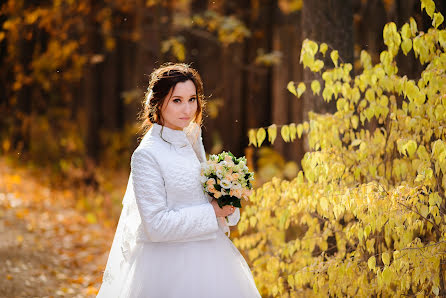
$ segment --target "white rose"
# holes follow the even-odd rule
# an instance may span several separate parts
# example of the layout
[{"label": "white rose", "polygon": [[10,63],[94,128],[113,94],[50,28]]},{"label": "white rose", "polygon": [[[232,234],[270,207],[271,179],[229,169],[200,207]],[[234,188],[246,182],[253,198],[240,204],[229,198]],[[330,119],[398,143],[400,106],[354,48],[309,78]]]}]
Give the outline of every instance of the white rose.
[{"label": "white rose", "polygon": [[220,182],[220,186],[223,188],[228,189],[232,187],[232,183],[230,181],[226,179],[222,179]]},{"label": "white rose", "polygon": [[237,190],[237,189],[241,189],[242,187],[242,186],[239,182],[235,181],[236,182],[232,182],[232,189]]}]

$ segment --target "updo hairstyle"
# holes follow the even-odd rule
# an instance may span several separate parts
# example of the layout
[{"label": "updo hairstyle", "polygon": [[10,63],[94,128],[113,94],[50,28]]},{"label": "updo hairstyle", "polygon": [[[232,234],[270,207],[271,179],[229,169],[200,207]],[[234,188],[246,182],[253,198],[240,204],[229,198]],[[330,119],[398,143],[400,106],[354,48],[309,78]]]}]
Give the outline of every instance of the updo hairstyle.
[{"label": "updo hairstyle", "polygon": [[149,86],[144,97],[144,106],[140,118],[142,122],[142,126],[141,128],[144,135],[154,123],[161,125],[163,125],[163,120],[161,110],[165,100],[170,100],[167,96],[171,90],[175,87],[177,83],[184,82],[190,80],[194,83],[196,89],[197,103],[197,110],[193,121],[200,125],[202,120],[202,112],[204,108],[204,104],[203,83],[201,78],[197,71],[188,65],[183,63],[167,63],[154,70],[150,77]]}]

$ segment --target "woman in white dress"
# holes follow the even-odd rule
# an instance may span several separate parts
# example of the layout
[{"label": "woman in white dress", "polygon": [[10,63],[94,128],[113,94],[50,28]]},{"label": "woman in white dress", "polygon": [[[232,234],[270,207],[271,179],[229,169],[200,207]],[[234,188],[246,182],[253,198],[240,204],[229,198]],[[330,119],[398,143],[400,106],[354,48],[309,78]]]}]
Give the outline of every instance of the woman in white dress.
[{"label": "woman in white dress", "polygon": [[[228,225],[236,225],[240,217],[239,209],[229,206],[219,207],[217,203],[204,193],[200,181],[200,163],[205,161],[205,153],[202,141],[200,127],[204,96],[201,78],[197,72],[185,64],[169,64],[160,67],[152,73],[142,116],[146,133],[131,158],[131,171],[127,188],[123,201],[123,207],[105,270],[101,287],[97,297],[168,298],[186,297],[195,298],[243,298],[260,297],[249,267],[243,257],[225,233],[229,231]],[[229,224],[223,219],[228,216]]]}]

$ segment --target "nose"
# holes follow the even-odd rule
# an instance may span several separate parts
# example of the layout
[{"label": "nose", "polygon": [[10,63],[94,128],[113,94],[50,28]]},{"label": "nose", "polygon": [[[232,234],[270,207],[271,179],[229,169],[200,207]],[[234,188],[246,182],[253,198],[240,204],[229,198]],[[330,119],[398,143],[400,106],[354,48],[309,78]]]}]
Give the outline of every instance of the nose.
[{"label": "nose", "polygon": [[192,113],[195,106],[195,103],[193,102],[189,102],[185,104],[184,108],[184,112],[188,115],[190,115]]}]

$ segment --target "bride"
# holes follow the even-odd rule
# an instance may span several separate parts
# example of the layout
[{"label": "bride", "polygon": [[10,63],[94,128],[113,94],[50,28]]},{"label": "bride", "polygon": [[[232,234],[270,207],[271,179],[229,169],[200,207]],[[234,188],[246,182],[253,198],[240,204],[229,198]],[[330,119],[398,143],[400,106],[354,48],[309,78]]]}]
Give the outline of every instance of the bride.
[{"label": "bride", "polygon": [[[186,297],[197,298],[260,297],[249,267],[243,257],[225,233],[229,231],[228,225],[236,225],[240,217],[239,209],[231,206],[219,207],[216,201],[207,196],[203,191],[200,182],[200,162],[205,161],[205,153],[202,141],[200,125],[204,101],[202,81],[198,73],[186,64],[166,64],[155,70],[151,76],[142,118],[145,134],[131,158],[131,171],[123,203],[123,207],[103,277],[103,281],[97,297],[167,298]],[[228,216],[229,224],[225,221],[224,216]]]}]

